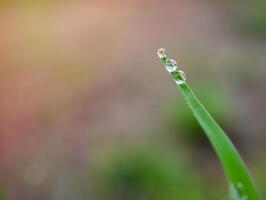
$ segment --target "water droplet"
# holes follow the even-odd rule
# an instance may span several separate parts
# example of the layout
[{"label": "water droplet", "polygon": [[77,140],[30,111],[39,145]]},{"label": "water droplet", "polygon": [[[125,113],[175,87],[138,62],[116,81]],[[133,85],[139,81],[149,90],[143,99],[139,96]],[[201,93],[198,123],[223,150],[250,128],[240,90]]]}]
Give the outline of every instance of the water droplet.
[{"label": "water droplet", "polygon": [[175,79],[177,85],[184,84],[186,81],[186,76],[184,72],[180,70],[177,72],[179,72],[180,78],[179,79]]},{"label": "water droplet", "polygon": [[175,60],[171,59],[167,61],[165,65],[166,68],[168,72],[174,72],[177,68],[177,62]]},{"label": "water droplet", "polygon": [[231,199],[240,200],[248,200],[248,198],[244,191],[243,192],[244,187],[242,183],[238,182],[235,184],[230,184],[230,189],[229,187],[230,195]]},{"label": "water droplet", "polygon": [[177,67],[177,63],[174,59],[170,59],[170,64],[171,62],[172,66]]},{"label": "water droplet", "polygon": [[166,50],[164,48],[160,48],[159,50],[158,48],[157,54],[160,59],[166,58]]}]

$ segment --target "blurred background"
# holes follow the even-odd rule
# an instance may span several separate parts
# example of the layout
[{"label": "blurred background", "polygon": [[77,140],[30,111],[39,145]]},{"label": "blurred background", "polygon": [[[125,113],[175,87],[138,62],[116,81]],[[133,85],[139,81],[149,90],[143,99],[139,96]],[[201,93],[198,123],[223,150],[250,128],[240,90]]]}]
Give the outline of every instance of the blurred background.
[{"label": "blurred background", "polygon": [[266,67],[266,0],[247,1],[173,0],[136,0],[132,1],[112,0],[97,1],[93,0],[42,0],[38,1],[26,0],[0,0],[0,200],[81,200],[85,199],[106,200],[160,200],[164,199],[213,200],[226,199],[227,187],[222,169],[209,143],[184,102],[175,85],[157,57],[156,52],[159,47],[166,48],[170,57],[175,58],[187,75],[189,83],[209,111],[225,130],[236,145],[251,171],[262,197],[266,199],[266,160],[265,156],[266,144]]}]

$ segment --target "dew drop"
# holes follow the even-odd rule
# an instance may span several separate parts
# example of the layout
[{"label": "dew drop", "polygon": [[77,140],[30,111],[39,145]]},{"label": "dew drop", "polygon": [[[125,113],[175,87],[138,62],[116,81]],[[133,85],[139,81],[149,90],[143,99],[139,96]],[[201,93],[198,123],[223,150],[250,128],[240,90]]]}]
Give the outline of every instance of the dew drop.
[{"label": "dew drop", "polygon": [[166,58],[166,50],[164,48],[160,48],[159,50],[158,48],[157,54],[160,59]]},{"label": "dew drop", "polygon": [[248,200],[248,198],[244,191],[243,192],[244,187],[242,183],[238,182],[235,184],[230,184],[230,195],[231,199],[238,200]]},{"label": "dew drop", "polygon": [[177,62],[175,60],[171,59],[165,64],[165,66],[168,72],[174,72],[177,68]]},{"label": "dew drop", "polygon": [[186,81],[186,76],[184,72],[180,70],[178,71],[180,75],[180,79],[177,79],[175,80],[177,85],[184,84]]}]

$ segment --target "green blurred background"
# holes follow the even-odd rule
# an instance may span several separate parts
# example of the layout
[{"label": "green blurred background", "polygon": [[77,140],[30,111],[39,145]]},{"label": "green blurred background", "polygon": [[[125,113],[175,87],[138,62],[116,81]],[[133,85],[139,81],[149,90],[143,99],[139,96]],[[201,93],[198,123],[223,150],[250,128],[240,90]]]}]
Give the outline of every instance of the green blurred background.
[{"label": "green blurred background", "polygon": [[0,0],[0,183],[0,199],[21,200],[81,200],[85,199],[100,200],[175,200],[179,199],[196,200],[211,200],[226,199],[227,186],[220,164],[202,131],[185,104],[174,83],[160,63],[155,51],[162,46],[167,49],[170,57],[175,58],[187,75],[189,83],[210,112],[225,130],[236,145],[251,171],[262,197],[266,199],[266,160],[265,156],[266,144],[266,11],[266,0],[247,1],[173,0],[136,0],[132,1],[112,0],[60,0],[56,1],[48,0]]}]

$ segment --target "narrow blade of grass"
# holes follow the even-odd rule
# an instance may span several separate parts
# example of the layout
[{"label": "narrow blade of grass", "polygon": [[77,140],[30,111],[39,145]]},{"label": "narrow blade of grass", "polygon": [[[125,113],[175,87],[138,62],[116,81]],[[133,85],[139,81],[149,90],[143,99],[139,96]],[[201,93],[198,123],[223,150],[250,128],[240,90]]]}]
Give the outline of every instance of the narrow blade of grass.
[{"label": "narrow blade of grass", "polygon": [[158,49],[158,55],[164,65],[174,80],[177,84],[179,89],[184,97],[189,107],[192,111],[195,117],[202,128],[206,134],[216,153],[222,165],[228,181],[229,185],[230,199],[235,200],[259,200],[259,198],[252,180],[246,167],[244,163],[236,149],[228,137],[212,117],[194,94],[191,89],[186,82],[185,77],[183,72],[177,70],[177,66],[175,61],[167,58],[166,53],[164,49]]}]

